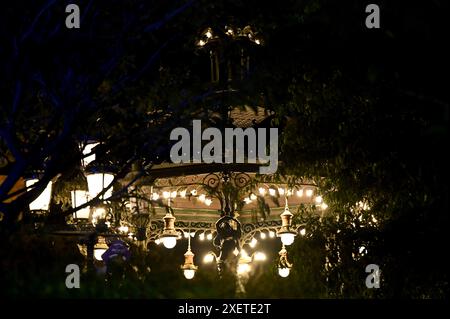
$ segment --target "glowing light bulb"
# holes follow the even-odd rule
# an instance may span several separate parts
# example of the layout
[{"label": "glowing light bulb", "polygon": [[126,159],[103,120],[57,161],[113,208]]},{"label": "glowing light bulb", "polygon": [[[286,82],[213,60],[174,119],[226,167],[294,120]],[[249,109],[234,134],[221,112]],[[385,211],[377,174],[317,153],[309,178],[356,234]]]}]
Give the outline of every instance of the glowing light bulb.
[{"label": "glowing light bulb", "polygon": [[260,45],[260,43],[261,43],[259,39],[256,39],[255,42],[256,44]]},{"label": "glowing light bulb", "polygon": [[163,193],[163,197],[164,199],[168,199],[170,196],[170,192],[168,191],[164,191]]},{"label": "glowing light bulb", "polygon": [[214,255],[210,253],[205,255],[203,260],[205,264],[206,263],[211,263],[214,259]]},{"label": "glowing light bulb", "polygon": [[127,227],[129,226],[121,226],[118,228],[119,232],[124,233],[128,233],[129,228]]},{"label": "glowing light bulb", "polygon": [[206,239],[208,240],[212,240],[213,237],[212,233],[208,233],[210,234],[207,234]]},{"label": "glowing light bulb", "polygon": [[275,232],[273,231],[269,231],[269,236],[270,238],[274,238],[275,236]]},{"label": "glowing light bulb", "polygon": [[246,263],[242,263],[244,264],[239,264],[237,268],[237,273],[240,275],[242,275],[249,272],[251,269],[250,265]]},{"label": "glowing light bulb", "polygon": [[280,276],[284,278],[288,277],[290,273],[290,269],[288,268],[278,268],[279,277]]},{"label": "glowing light bulb", "polygon": [[205,35],[207,38],[211,38],[212,37],[212,33],[209,31],[208,30],[205,34]]},{"label": "glowing light bulb", "polygon": [[311,189],[307,189],[305,193],[305,194],[307,197],[311,197],[313,194],[313,190]]},{"label": "glowing light bulb", "polygon": [[326,210],[328,207],[329,206],[325,203],[322,203],[321,206],[322,210]]},{"label": "glowing light bulb", "polygon": [[262,232],[261,231],[260,236],[261,239],[265,239],[266,237],[266,233]]},{"label": "glowing light bulb", "polygon": [[205,41],[201,40],[198,42],[199,47],[200,46],[204,46],[205,45]]},{"label": "glowing light bulb", "polygon": [[250,204],[252,202],[249,197],[248,197],[244,198],[245,205],[246,204]]},{"label": "glowing light bulb", "polygon": [[275,196],[276,194],[276,190],[272,188],[270,188],[269,191],[269,195],[271,196]]},{"label": "glowing light bulb", "polygon": [[234,255],[237,256],[239,255],[239,251],[236,247],[233,252]]},{"label": "glowing light bulb", "polygon": [[203,233],[202,232],[199,236],[199,240],[203,241],[205,238],[205,234]]},{"label": "glowing light bulb", "polygon": [[254,256],[254,260],[257,261],[265,261],[267,258],[266,254],[262,252],[256,252]]},{"label": "glowing light bulb", "polygon": [[258,190],[261,196],[265,196],[266,192],[266,189],[262,187],[261,186]]},{"label": "glowing light bulb", "polygon": [[212,200],[210,198],[206,198],[204,202],[206,204],[204,205],[210,206],[212,204]]},{"label": "glowing light bulb", "polygon": [[177,238],[175,237],[162,237],[161,240],[165,248],[166,247],[167,249],[171,249],[175,247],[176,246],[176,242]]},{"label": "glowing light bulb", "polygon": [[153,193],[152,196],[152,200],[156,201],[157,200],[158,200],[160,196],[159,195],[158,193]]},{"label": "glowing light bulb", "polygon": [[206,195],[204,194],[200,194],[202,195],[199,195],[198,199],[202,202],[204,202],[206,199]]},{"label": "glowing light bulb", "polygon": [[285,189],[283,188],[278,188],[278,191],[281,196],[283,196],[285,193]]},{"label": "glowing light bulb", "polygon": [[298,197],[302,197],[303,195],[303,189],[300,189],[299,191],[298,189],[296,193]]},{"label": "glowing light bulb", "polygon": [[187,269],[183,270],[184,277],[189,280],[193,278],[195,274],[195,270],[191,269]]},{"label": "glowing light bulb", "polygon": [[303,236],[306,234],[306,230],[304,228],[300,230],[300,234]]},{"label": "glowing light bulb", "polygon": [[281,236],[280,237],[282,242],[285,246],[289,246],[290,245],[294,242],[295,236],[294,234],[290,233],[283,233],[279,235]]},{"label": "glowing light bulb", "polygon": [[320,196],[316,196],[315,201],[317,204],[318,204],[322,203],[323,200],[322,196],[318,195]]},{"label": "glowing light bulb", "polygon": [[197,194],[197,190],[193,189],[192,191],[191,189],[191,194],[192,196],[196,196]]},{"label": "glowing light bulb", "polygon": [[170,193],[170,197],[172,198],[176,198],[177,196],[177,191],[174,191]]},{"label": "glowing light bulb", "polygon": [[156,245],[159,245],[161,243],[160,239],[156,239],[155,242]]},{"label": "glowing light bulb", "polygon": [[256,195],[252,193],[250,196],[250,200],[254,201],[255,199],[256,201],[257,197]]},{"label": "glowing light bulb", "polygon": [[186,197],[186,193],[187,191],[186,190],[182,190],[181,192],[180,190],[180,195],[183,199],[184,198]]},{"label": "glowing light bulb", "polygon": [[250,247],[253,248],[256,246],[257,242],[256,238],[252,238],[251,242],[249,244]]}]

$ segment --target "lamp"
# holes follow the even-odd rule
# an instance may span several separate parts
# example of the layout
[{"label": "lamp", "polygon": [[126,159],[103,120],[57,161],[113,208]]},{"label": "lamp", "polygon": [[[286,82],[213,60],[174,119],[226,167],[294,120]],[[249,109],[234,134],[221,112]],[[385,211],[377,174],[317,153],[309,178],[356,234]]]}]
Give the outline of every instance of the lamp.
[{"label": "lamp", "polygon": [[[51,197],[52,183],[51,181],[50,181],[40,195],[33,201],[29,204],[29,207],[31,211],[48,211]],[[38,182],[38,179],[34,178],[26,180],[26,186],[27,188],[32,186],[33,185]]]},{"label": "lamp", "polygon": [[[91,198],[95,198],[98,194],[114,180],[114,176],[111,171],[112,171],[111,167],[104,163],[100,163],[92,162],[86,169],[86,177],[88,186],[89,194]],[[110,197],[112,194],[112,186],[102,195],[102,199]]]},{"label": "lamp", "polygon": [[95,244],[94,249],[94,258],[99,261],[101,261],[103,260],[102,256],[106,251],[108,249],[108,245],[106,244],[106,240],[104,237],[100,236],[99,238],[98,236],[98,242]]},{"label": "lamp", "polygon": [[184,274],[185,278],[189,280],[193,278],[197,269],[198,269],[198,266],[195,266],[194,261],[194,255],[191,250],[191,248],[190,241],[191,237],[189,234],[188,239],[188,248],[185,254],[184,253],[185,261],[181,268],[183,271],[183,276]]},{"label": "lamp", "polygon": [[163,244],[166,248],[171,249],[176,246],[176,241],[178,237],[178,233],[175,229],[175,222],[176,218],[173,215],[171,211],[170,204],[170,198],[168,198],[168,209],[166,214],[163,218],[164,222],[164,227],[163,232],[160,236],[160,239]]},{"label": "lamp", "polygon": [[279,253],[280,259],[279,258],[278,269],[278,273],[280,276],[284,278],[289,276],[290,272],[290,268],[291,269],[293,265],[287,261],[287,250],[285,249],[285,245],[283,244],[282,248]]},{"label": "lamp", "polygon": [[278,230],[277,235],[281,240],[283,244],[287,246],[292,244],[293,243],[295,238],[296,232],[291,230],[292,219],[293,215],[289,210],[287,198],[286,196],[286,200],[285,209],[281,215],[280,215],[282,223],[280,230]]}]

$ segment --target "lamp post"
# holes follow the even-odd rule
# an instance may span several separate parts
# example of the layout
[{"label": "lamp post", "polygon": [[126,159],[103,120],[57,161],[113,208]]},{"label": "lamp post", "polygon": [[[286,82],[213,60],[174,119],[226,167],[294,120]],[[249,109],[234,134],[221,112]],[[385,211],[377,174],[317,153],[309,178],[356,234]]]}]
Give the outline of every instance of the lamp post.
[{"label": "lamp post", "polygon": [[191,248],[191,242],[190,244],[191,237],[189,232],[188,241],[188,248],[185,254],[184,255],[185,259],[184,264],[180,267],[183,271],[183,276],[184,274],[185,278],[189,280],[193,278],[197,269],[198,269],[198,266],[195,266],[194,261],[194,253],[192,253]]}]

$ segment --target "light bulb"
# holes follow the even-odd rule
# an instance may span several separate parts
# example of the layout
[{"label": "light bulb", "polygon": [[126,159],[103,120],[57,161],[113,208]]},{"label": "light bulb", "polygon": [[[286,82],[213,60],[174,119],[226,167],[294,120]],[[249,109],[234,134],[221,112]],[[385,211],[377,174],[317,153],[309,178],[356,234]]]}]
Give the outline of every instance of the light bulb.
[{"label": "light bulb", "polygon": [[256,201],[257,197],[256,195],[252,193],[250,196],[250,200],[254,201],[255,199]]},{"label": "light bulb", "polygon": [[321,206],[322,209],[324,210],[328,208],[328,205],[326,203],[322,203]]},{"label": "light bulb", "polygon": [[199,46],[204,46],[205,44],[206,43],[202,40],[201,39],[198,43]]},{"label": "light bulb", "polygon": [[305,193],[307,197],[311,197],[313,194],[313,190],[311,189],[307,189]]},{"label": "light bulb", "polygon": [[306,234],[306,230],[304,228],[300,230],[300,234],[303,236]]},{"label": "light bulb", "polygon": [[206,234],[202,233],[199,235],[199,238],[202,242],[205,238],[205,235]]},{"label": "light bulb", "polygon": [[266,189],[262,187],[260,187],[259,190],[260,195],[263,196],[266,194]]},{"label": "light bulb", "polygon": [[236,247],[233,252],[234,255],[237,256],[239,255],[239,251]]},{"label": "light bulb", "polygon": [[204,202],[206,204],[204,205],[210,206],[212,204],[212,200],[208,198],[206,198]]},{"label": "light bulb", "polygon": [[237,268],[237,273],[240,275],[244,274],[249,272],[250,270],[251,269],[249,264],[245,263],[241,264],[239,264]]},{"label": "light bulb", "polygon": [[212,240],[213,237],[212,233],[208,233],[210,234],[207,234],[206,239],[208,240]]},{"label": "light bulb", "polygon": [[184,271],[183,269],[183,273],[185,277],[185,278],[189,280],[193,278],[195,274],[195,270],[189,269],[185,269]]},{"label": "light bulb", "polygon": [[159,245],[161,243],[160,239],[156,239],[155,242],[156,245]]},{"label": "light bulb", "polygon": [[212,33],[209,31],[208,30],[205,34],[205,35],[207,38],[211,38],[212,37]]},{"label": "light bulb", "polygon": [[163,193],[163,197],[164,199],[168,199],[170,196],[170,192],[168,191],[164,191]]},{"label": "light bulb", "polygon": [[104,260],[102,259],[102,255],[106,252],[106,249],[95,249],[94,252],[94,258],[99,261],[100,261]]},{"label": "light bulb", "polygon": [[170,193],[170,197],[172,198],[176,198],[177,194],[177,191],[174,191]]},{"label": "light bulb", "polygon": [[265,261],[267,258],[266,254],[262,252],[256,252],[254,256],[255,261]]},{"label": "light bulb", "polygon": [[250,204],[252,202],[250,198],[249,197],[245,197],[247,198],[244,198],[244,202],[247,204]]},{"label": "light bulb", "polygon": [[199,195],[198,199],[203,202],[206,200],[206,195],[204,194],[200,194],[202,195]]},{"label": "light bulb", "polygon": [[255,42],[256,44],[260,45],[260,43],[261,43],[259,39],[256,39]]},{"label": "light bulb", "polygon": [[280,276],[284,278],[288,277],[290,273],[290,269],[288,268],[278,268],[279,277]]},{"label": "light bulb", "polygon": [[127,226],[121,226],[118,228],[119,232],[123,233],[127,233],[129,229]]},{"label": "light bulb", "polygon": [[276,194],[276,190],[272,188],[270,188],[269,191],[269,195],[271,196],[275,196]]},{"label": "light bulb", "polygon": [[289,246],[290,245],[294,242],[295,236],[294,234],[290,233],[283,233],[279,235],[281,236],[280,237],[282,242],[285,246]]},{"label": "light bulb", "polygon": [[180,191],[180,196],[183,198],[187,197],[186,196],[186,190],[182,190],[184,191]]},{"label": "light bulb", "polygon": [[269,231],[269,236],[270,238],[274,238],[275,236],[275,232],[273,231]]},{"label": "light bulb", "polygon": [[152,200],[156,201],[157,200],[159,199],[159,194],[157,193],[153,193],[152,196]]},{"label": "light bulb", "polygon": [[253,248],[256,246],[257,242],[256,238],[253,238],[250,243],[249,245],[252,249]]},{"label": "light bulb", "polygon": [[302,197],[303,195],[303,189],[301,189],[296,192],[296,193],[298,197]]},{"label": "light bulb", "polygon": [[278,188],[278,191],[280,195],[284,195],[285,193],[285,189],[281,188]]},{"label": "light bulb", "polygon": [[205,264],[206,263],[211,263],[214,259],[214,255],[210,253],[206,255],[205,255],[203,260]]},{"label": "light bulb", "polygon": [[266,237],[266,234],[263,232],[260,233],[260,238],[263,239],[267,238]]},{"label": "light bulb", "polygon": [[165,248],[166,247],[167,249],[171,249],[175,247],[176,245],[176,237],[162,237],[161,240]]},{"label": "light bulb", "polygon": [[322,203],[323,199],[322,200],[322,196],[318,196],[315,198],[315,202],[318,204]]}]

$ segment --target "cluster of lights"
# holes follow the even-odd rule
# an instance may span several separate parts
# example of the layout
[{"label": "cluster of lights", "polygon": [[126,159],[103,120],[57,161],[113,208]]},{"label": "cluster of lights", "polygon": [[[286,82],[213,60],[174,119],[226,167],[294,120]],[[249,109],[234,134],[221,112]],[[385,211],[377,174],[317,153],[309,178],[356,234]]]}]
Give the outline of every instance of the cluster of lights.
[{"label": "cluster of lights", "polygon": [[[179,191],[173,190],[175,191],[167,191],[169,190],[164,191],[160,194],[157,192],[152,192],[150,196],[152,200],[156,201],[160,198],[166,199],[173,199],[178,197],[182,198],[186,198],[187,194],[188,194],[186,189]],[[190,196],[197,197],[198,200],[203,203],[207,206],[209,206],[214,202],[211,198],[206,196],[206,194],[202,194],[198,195],[197,189],[196,191],[195,189],[190,191]]]},{"label": "cluster of lights", "polygon": [[[231,37],[235,37],[235,36],[248,38],[251,41],[258,45],[262,44],[261,38],[253,32],[249,25],[241,29],[234,29],[230,26],[225,26],[225,35]],[[202,47],[206,45],[210,40],[219,38],[216,36],[211,28],[206,28],[203,32],[200,38],[197,43],[198,46]]]}]

